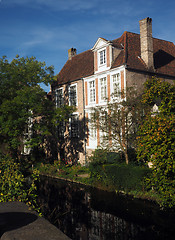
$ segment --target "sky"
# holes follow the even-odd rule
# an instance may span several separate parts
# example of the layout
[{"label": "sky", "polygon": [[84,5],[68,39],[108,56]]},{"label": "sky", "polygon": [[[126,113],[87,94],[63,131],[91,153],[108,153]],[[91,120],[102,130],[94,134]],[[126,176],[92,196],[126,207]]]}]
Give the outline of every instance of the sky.
[{"label": "sky", "polygon": [[[73,48],[77,48],[77,54],[92,48],[99,37],[102,37],[108,40],[112,40],[121,36],[124,31],[139,33],[139,20],[149,17],[152,18],[153,30],[153,37],[170,41],[175,43],[175,0],[169,0],[165,1],[161,0],[75,0],[0,0],[0,57],[5,55],[10,62],[17,54],[21,57],[29,57],[34,56],[38,60],[46,63],[47,66],[53,65],[55,70],[55,75],[57,75],[68,59],[68,49]],[[42,86],[47,93],[49,91],[49,87]]]}]

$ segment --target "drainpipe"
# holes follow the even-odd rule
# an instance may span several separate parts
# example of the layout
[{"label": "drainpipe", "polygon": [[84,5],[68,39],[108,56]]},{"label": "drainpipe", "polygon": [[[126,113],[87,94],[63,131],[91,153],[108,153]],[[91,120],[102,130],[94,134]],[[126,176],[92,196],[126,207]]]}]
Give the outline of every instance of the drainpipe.
[{"label": "drainpipe", "polygon": [[86,122],[85,115],[85,103],[84,88],[84,79],[82,78],[81,77],[83,89],[83,108],[84,122],[84,144],[85,158],[85,167],[87,164],[87,159],[86,144],[86,137],[85,133],[86,125],[85,120]]}]

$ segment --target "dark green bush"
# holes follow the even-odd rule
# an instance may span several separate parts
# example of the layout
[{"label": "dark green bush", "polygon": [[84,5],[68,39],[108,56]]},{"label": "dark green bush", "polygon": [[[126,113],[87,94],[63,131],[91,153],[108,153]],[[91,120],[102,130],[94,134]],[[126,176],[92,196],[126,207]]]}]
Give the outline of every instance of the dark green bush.
[{"label": "dark green bush", "polygon": [[11,157],[0,154],[0,202],[16,201],[20,201],[25,202],[25,203],[33,208],[38,211],[39,209],[37,203],[37,191],[36,182],[37,182],[39,178],[39,174],[37,170],[33,170],[33,171],[28,178],[24,177],[24,175],[20,167],[20,164],[15,162]]},{"label": "dark green bush", "polygon": [[[107,150],[103,149],[96,149],[90,158],[91,161],[89,165],[90,174],[91,178],[95,183],[100,182],[103,186],[107,186],[118,191],[130,192],[131,191],[139,191],[143,190],[144,186],[144,178],[152,171],[146,167],[142,166],[137,166],[133,163],[127,165],[124,161],[124,156],[121,152],[115,153],[117,152],[108,152]],[[135,158],[135,152],[133,149],[129,149],[129,155],[133,160],[132,162],[134,162]]]},{"label": "dark green bush", "polygon": [[143,190],[143,185],[144,179],[150,171],[150,169],[138,166],[133,165],[131,164],[127,165],[124,163],[121,164],[105,165],[104,168],[105,171],[112,184],[113,184],[116,190],[128,192],[132,190],[132,191],[137,190]]},{"label": "dark green bush", "polygon": [[129,161],[130,162],[138,163],[137,162],[137,157],[136,150],[133,148],[129,148],[127,152],[128,153]]},{"label": "dark green bush", "polygon": [[107,149],[99,148],[95,150],[89,159],[90,161],[90,165],[94,165],[92,166],[99,165],[108,163],[111,164],[116,163],[120,163],[124,161],[125,161],[124,158],[124,154],[121,152],[109,152]]},{"label": "dark green bush", "polygon": [[121,152],[108,152],[107,155],[107,163],[111,164],[112,163],[120,163],[124,161],[124,154]]},{"label": "dark green bush", "polygon": [[107,162],[107,159],[108,151],[104,149],[100,148],[98,148],[98,150],[97,148],[89,158],[90,164],[89,163],[90,168],[94,166],[103,164]]}]

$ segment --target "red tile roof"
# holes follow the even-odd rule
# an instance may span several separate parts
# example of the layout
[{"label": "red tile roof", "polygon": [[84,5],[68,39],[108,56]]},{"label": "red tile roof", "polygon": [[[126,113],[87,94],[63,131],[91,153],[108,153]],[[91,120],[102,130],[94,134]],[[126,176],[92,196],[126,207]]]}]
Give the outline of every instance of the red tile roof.
[{"label": "red tile roof", "polygon": [[59,73],[57,78],[58,80],[57,84],[62,84],[76,80],[80,79],[87,76],[93,75],[94,71],[94,59],[93,52],[90,50],[89,50],[72,57],[72,58],[70,61],[69,59]]},{"label": "red tile roof", "polygon": [[[121,52],[113,62],[111,68],[114,68],[126,64],[127,68],[135,70],[144,71],[148,72],[149,71],[141,58],[140,45],[140,36],[141,35],[129,32],[124,32],[121,37],[112,41],[111,42],[114,47],[121,49]],[[70,60],[68,60],[58,75],[57,80],[58,78],[57,84],[62,84],[76,80],[83,78],[81,77],[86,77],[94,74],[94,56],[92,50],[88,50],[75,56]],[[154,38],[153,37],[154,65],[155,69],[154,73],[175,77],[175,45],[171,42]]]},{"label": "red tile roof", "polygon": [[[140,58],[141,54],[140,49],[140,35],[138,34],[128,32],[124,32],[124,33],[119,39],[113,40],[116,42],[120,42],[123,44],[124,48],[122,55],[117,58],[114,62],[112,66],[112,68],[119,66],[123,64],[126,64],[128,68],[135,70],[149,71],[146,66],[142,59]],[[155,73],[167,75],[175,77],[175,47],[174,43],[159,39],[153,38],[153,53]]]}]

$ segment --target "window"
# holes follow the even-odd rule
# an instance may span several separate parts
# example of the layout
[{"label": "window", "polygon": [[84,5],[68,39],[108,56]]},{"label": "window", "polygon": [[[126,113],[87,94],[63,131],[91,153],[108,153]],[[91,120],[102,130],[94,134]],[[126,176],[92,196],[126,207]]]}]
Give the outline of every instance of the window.
[{"label": "window", "polygon": [[64,138],[65,128],[65,124],[62,120],[62,122],[60,122],[57,128],[58,132],[58,137],[63,138]]},{"label": "window", "polygon": [[117,97],[117,96],[119,93],[120,77],[120,74],[118,73],[113,75],[112,76],[112,85],[113,97]]},{"label": "window", "polygon": [[109,137],[108,138],[109,128],[109,119],[107,111],[105,109],[101,109],[99,118],[100,124],[103,124],[102,128],[100,130],[100,142],[101,144],[105,144],[106,140],[108,143]]},{"label": "window", "polygon": [[[89,130],[89,136],[92,138],[96,138],[96,129],[93,123],[94,119],[94,113],[90,113],[89,116],[89,120],[88,118],[89,122],[89,126],[88,124]],[[92,120],[93,118],[93,122]]]},{"label": "window", "polygon": [[90,96],[89,99],[90,103],[96,102],[95,101],[95,81],[91,81],[90,83],[89,81],[89,92]]},{"label": "window", "polygon": [[118,89],[120,81],[120,74],[118,73],[112,76],[113,92],[114,91],[115,93]]},{"label": "window", "polygon": [[103,50],[99,52],[100,56],[100,65],[107,63],[106,62],[106,50]]},{"label": "window", "polygon": [[71,116],[70,123],[70,137],[73,138],[77,138],[78,137],[79,129],[78,124],[79,126],[78,121],[79,121],[78,114],[75,114]]},{"label": "window", "polygon": [[56,104],[57,107],[61,107],[63,104],[63,89],[61,88],[56,90],[56,94],[55,98]]},{"label": "window", "polygon": [[77,104],[77,96],[76,85],[72,85],[71,87],[70,85],[69,92],[69,105],[72,106],[76,106]]},{"label": "window", "polygon": [[[32,149],[31,148],[27,143],[30,139],[31,141],[33,130],[32,132],[33,123],[33,119],[30,115],[28,118],[28,121],[27,121],[24,133],[23,142],[24,145],[23,152],[24,155],[29,155]],[[30,110],[28,111],[32,114],[33,112]]]},{"label": "window", "polygon": [[106,77],[102,78],[100,80],[100,92],[101,100],[104,100],[102,101],[106,100],[107,96],[107,84]]}]

